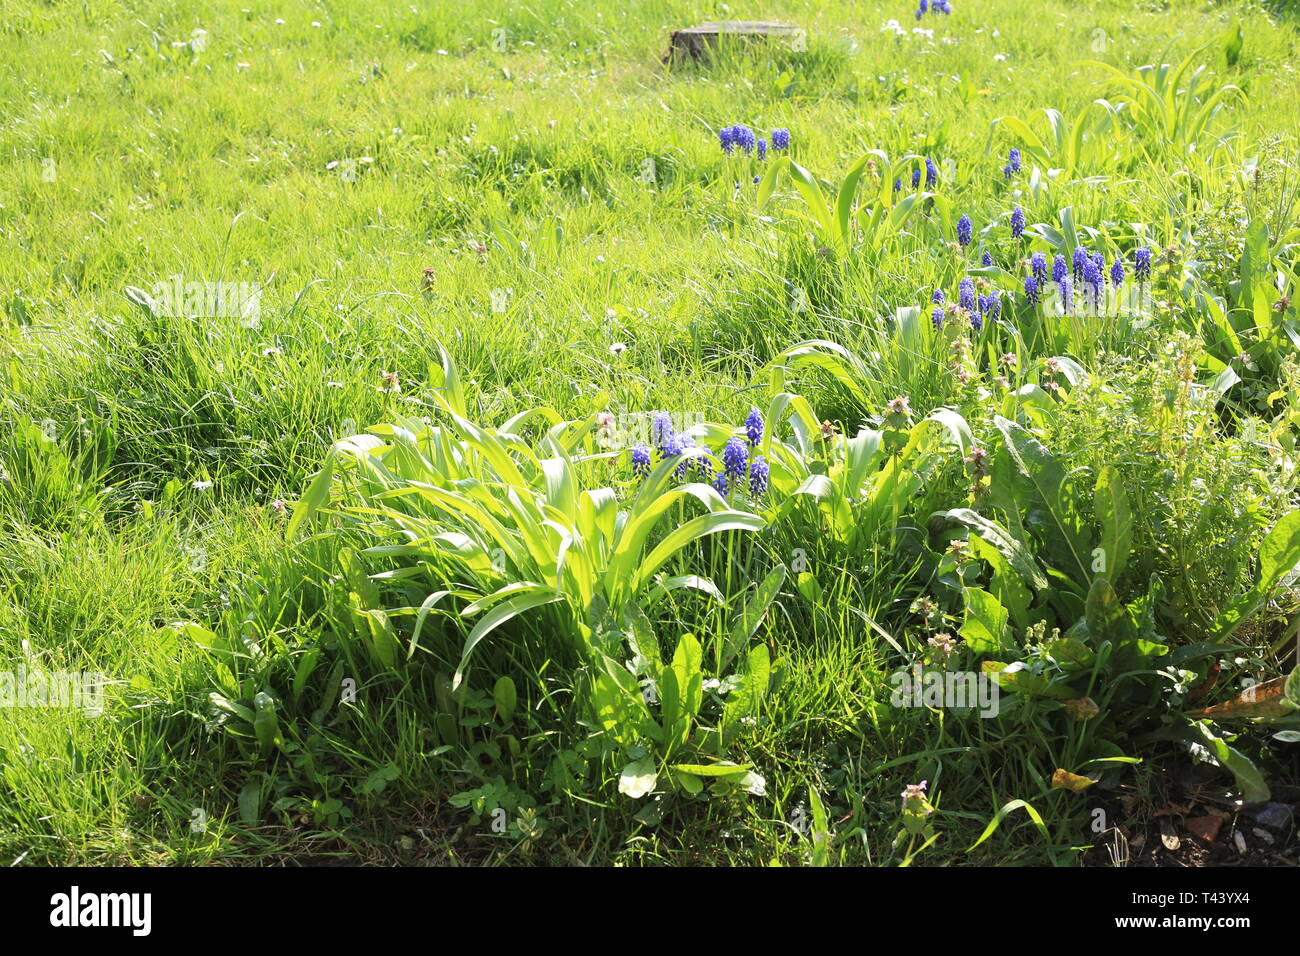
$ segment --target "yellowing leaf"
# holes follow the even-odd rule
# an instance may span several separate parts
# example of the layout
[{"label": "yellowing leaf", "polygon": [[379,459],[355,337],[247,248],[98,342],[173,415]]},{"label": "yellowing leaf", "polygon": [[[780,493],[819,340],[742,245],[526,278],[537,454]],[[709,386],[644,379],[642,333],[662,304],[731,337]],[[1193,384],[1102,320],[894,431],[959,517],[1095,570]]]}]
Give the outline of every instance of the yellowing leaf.
[{"label": "yellowing leaf", "polygon": [[1094,779],[1071,773],[1063,769],[1058,768],[1053,774],[1051,782],[1051,789],[1062,789],[1070,792],[1077,793],[1096,783]]}]

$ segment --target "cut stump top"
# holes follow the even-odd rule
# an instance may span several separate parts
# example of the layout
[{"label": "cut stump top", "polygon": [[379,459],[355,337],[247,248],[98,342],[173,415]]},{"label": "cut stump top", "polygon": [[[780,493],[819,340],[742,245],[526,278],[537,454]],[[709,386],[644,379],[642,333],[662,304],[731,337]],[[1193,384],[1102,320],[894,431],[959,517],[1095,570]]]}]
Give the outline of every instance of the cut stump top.
[{"label": "cut stump top", "polygon": [[729,20],[725,21],[712,21],[674,31],[672,35],[671,53],[682,53],[697,57],[701,55],[706,48],[716,46],[720,36],[763,39],[770,37],[786,38],[796,36],[805,32],[795,24],[778,22]]}]

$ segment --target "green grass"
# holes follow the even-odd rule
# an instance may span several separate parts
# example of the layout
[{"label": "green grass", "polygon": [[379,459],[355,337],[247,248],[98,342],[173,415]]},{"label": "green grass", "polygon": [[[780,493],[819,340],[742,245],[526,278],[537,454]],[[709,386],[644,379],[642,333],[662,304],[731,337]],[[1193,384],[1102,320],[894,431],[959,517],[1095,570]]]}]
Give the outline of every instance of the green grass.
[{"label": "green grass", "polygon": [[[969,504],[961,456],[939,458],[901,523],[849,546],[820,534],[810,510],[749,540],[710,539],[680,559],[679,573],[708,573],[729,600],[725,611],[679,591],[653,615],[665,652],[690,631],[712,652],[745,595],[772,567],[805,553],[823,592],[810,602],[789,581],[753,640],[769,647],[781,680],[734,752],[763,774],[766,795],[663,800],[661,821],[617,790],[618,765],[592,740],[577,702],[587,666],[556,619],[523,617],[485,647],[457,698],[449,697],[464,630],[447,618],[412,661],[383,668],[359,655],[340,547],[375,545],[373,525],[287,541],[288,517],[335,440],[405,416],[436,416],[443,346],[461,375],[469,419],[489,426],[541,405],[568,419],[660,409],[733,425],[769,400],[769,364],[800,340],[830,338],[865,358],[854,386],[795,370],[787,385],[850,437],[901,394],[919,414],[955,405],[990,448],[995,400],[953,378],[945,340],[900,341],[890,319],[961,277],[937,222],[869,249],[830,250],[793,216],[802,207],[787,180],[760,210],[755,161],[721,156],[715,131],[733,122],[792,129],[795,161],[834,183],[868,149],[952,160],[941,193],[1012,276],[1017,252],[1004,218],[1018,202],[1031,223],[1059,224],[1063,208],[1107,251],[1175,247],[1213,294],[1228,296],[1248,221],[1265,221],[1275,242],[1296,222],[1296,132],[1283,107],[1300,97],[1295,13],[1255,2],[1045,2],[1032,17],[1015,0],[958,0],[955,14],[913,22],[911,3],[780,2],[757,9],[670,2],[445,3],[430,11],[394,3],[6,3],[0,6],[0,354],[0,666],[97,671],[114,682],[104,717],[63,709],[0,709],[0,861],[35,863],[363,862],[799,863],[812,860],[810,787],[818,791],[836,831],[836,860],[897,865],[901,788],[926,778],[941,812],[920,863],[1070,864],[1090,842],[1090,799],[1046,786],[1069,755],[1033,707],[977,723],[883,703],[900,657],[866,618],[903,643],[918,635],[910,604],[939,585],[926,524],[931,513]],[[1106,325],[1056,342],[983,339],[977,361],[1019,351],[1018,385],[1040,382],[1039,359],[1068,353],[1093,377],[1039,436],[1072,468],[1119,467],[1136,516],[1127,599],[1154,573],[1166,583],[1162,619],[1176,643],[1194,643],[1251,580],[1262,534],[1296,504],[1289,425],[1266,398],[1286,382],[1286,342],[1215,411],[1163,402],[1185,385],[1180,355],[1203,384],[1218,373],[1183,276],[1162,283],[1150,326]],[[1201,54],[1215,81],[1242,87],[1191,154],[1126,125],[1092,136],[1072,175],[1036,197],[998,172],[1015,137],[994,119],[1015,114],[1046,136],[1045,107],[1071,117],[1120,89],[1086,59],[1122,66],[1178,61],[1240,21],[1246,45],[1233,66],[1216,46]],[[748,16],[792,20],[808,29],[808,49],[724,50],[708,64],[663,63],[669,30],[705,19]],[[171,277],[261,287],[260,322],[159,316],[127,297]],[[300,749],[274,757],[214,724],[208,693],[233,689],[237,698],[273,687]],[[1279,597],[1247,630],[1231,677],[1284,673]],[[1046,820],[1046,839],[1021,811],[968,853],[1001,806],[1026,798]],[[633,491],[624,461],[591,466],[583,485]],[[498,675],[513,675],[521,705],[509,722],[491,713]],[[1274,774],[1289,772],[1259,734],[1239,740]],[[206,647],[200,629],[242,645],[230,666]],[[295,669],[310,652],[320,659],[295,697]],[[480,814],[452,797],[486,786]],[[1288,245],[1276,257],[1294,289],[1296,258]],[[510,807],[511,831],[492,832],[494,807]],[[343,677],[357,681],[355,700],[333,699]],[[1168,756],[1168,741],[1146,743],[1149,762]],[[536,807],[536,823],[517,827],[518,807]],[[1144,769],[1110,785],[1142,789]],[[383,607],[405,600],[381,583]],[[255,822],[239,809],[256,792]]]}]

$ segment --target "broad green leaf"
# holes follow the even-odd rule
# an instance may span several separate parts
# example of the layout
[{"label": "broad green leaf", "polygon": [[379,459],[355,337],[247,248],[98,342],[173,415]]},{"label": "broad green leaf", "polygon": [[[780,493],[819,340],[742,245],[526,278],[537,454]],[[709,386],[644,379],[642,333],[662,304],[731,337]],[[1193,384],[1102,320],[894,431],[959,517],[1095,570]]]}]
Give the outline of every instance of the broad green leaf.
[{"label": "broad green leaf", "polygon": [[776,597],[785,581],[786,569],[783,564],[778,564],[764,579],[746,603],[740,615],[732,627],[726,644],[726,648],[718,665],[719,672],[724,672],[732,660],[748,643],[758,629],[771,604]]},{"label": "broad green leaf", "polygon": [[452,680],[452,690],[457,689],[462,681],[465,668],[474,649],[478,643],[494,630],[519,614],[536,607],[565,600],[562,595],[557,595],[551,588],[536,588],[515,596],[493,608],[476,625],[466,639],[460,660]]},{"label": "broad green leaf", "polygon": [[286,540],[292,540],[297,530],[330,500],[336,457],[334,452],[330,452],[321,469],[312,480],[304,494],[296,505],[286,531]]},{"label": "broad green leaf", "polygon": [[1108,464],[1100,470],[1095,488],[1094,507],[1098,523],[1101,527],[1100,555],[1093,553],[1093,569],[1097,568],[1098,556],[1103,563],[1096,573],[1103,574],[1112,581],[1118,581],[1127,562],[1131,550],[1132,532],[1132,519],[1128,501],[1116,469]]},{"label": "broad green leaf", "polygon": [[514,683],[510,677],[503,675],[494,683],[493,696],[497,714],[503,723],[509,723],[517,703],[517,693]]},{"label": "broad green leaf", "polygon": [[991,519],[987,518],[972,510],[963,508],[940,512],[935,516],[958,522],[977,534],[987,543],[998,550],[1006,559],[1009,565],[1022,579],[1036,590],[1048,588],[1048,581],[1029,550],[1023,542],[1014,537],[1008,529]]},{"label": "broad green leaf", "polygon": [[960,633],[972,651],[978,654],[992,654],[1008,647],[1007,627],[1008,612],[994,596],[985,591],[974,588],[964,588],[965,617]]},{"label": "broad green leaf", "polygon": [[1271,791],[1263,776],[1250,759],[1230,745],[1211,730],[1206,722],[1199,721],[1192,724],[1193,730],[1198,733],[1205,744],[1218,762],[1232,773],[1241,791],[1243,801],[1247,803],[1265,802],[1271,799]]}]

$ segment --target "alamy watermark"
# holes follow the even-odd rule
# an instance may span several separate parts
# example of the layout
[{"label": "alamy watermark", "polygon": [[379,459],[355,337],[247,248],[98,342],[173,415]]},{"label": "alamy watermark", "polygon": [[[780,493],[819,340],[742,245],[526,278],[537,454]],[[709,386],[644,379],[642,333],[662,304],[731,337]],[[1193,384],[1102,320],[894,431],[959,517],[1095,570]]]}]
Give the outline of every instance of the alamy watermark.
[{"label": "alamy watermark", "polygon": [[196,281],[185,282],[180,275],[173,275],[168,280],[156,282],[151,290],[155,310],[162,316],[176,318],[236,318],[254,327],[260,322],[262,288],[249,282],[218,281],[214,282]]},{"label": "alamy watermark", "polygon": [[106,682],[104,675],[83,671],[47,671],[40,669],[28,669],[26,665],[20,665],[17,669],[0,671],[0,707],[19,708],[80,708],[87,716],[98,717],[104,714],[104,689]]},{"label": "alamy watermark", "polygon": [[652,412],[606,412],[596,417],[597,442],[603,449],[612,451],[635,447],[639,445],[656,446],[663,444],[667,436],[663,432],[663,423],[668,421],[672,436],[682,434],[705,422],[705,415],[701,412],[666,413]]},{"label": "alamy watermark", "polygon": [[927,669],[917,662],[909,669],[896,672],[890,678],[891,689],[890,702],[892,706],[940,709],[975,709],[983,718],[996,717],[1000,710],[1000,686],[986,674],[970,671],[949,671],[932,668]]}]

